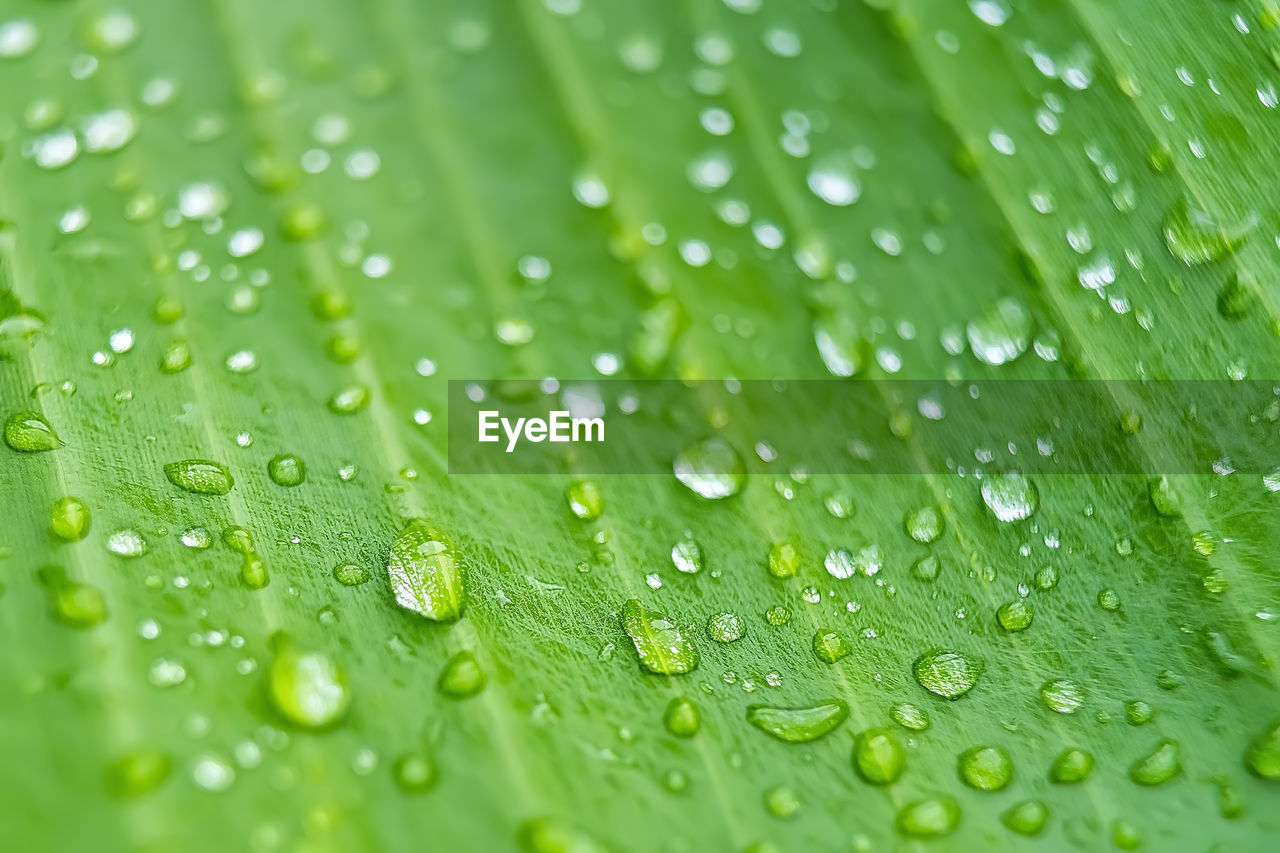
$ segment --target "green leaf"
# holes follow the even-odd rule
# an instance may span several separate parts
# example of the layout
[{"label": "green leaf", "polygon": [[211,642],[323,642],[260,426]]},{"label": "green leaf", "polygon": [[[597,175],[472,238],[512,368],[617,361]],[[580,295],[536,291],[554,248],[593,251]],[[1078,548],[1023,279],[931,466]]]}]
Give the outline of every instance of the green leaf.
[{"label": "green leaf", "polygon": [[[926,396],[885,400],[892,415],[874,423],[830,422],[808,468],[793,464],[784,441],[706,401],[609,421],[689,433],[661,477],[597,473],[569,455],[551,476],[449,474],[448,380],[511,400],[548,379],[612,378],[642,392],[655,380],[917,380],[927,387],[1003,381],[1203,380],[1194,402],[1158,425],[1116,383],[1093,418],[1155,466],[1234,398],[1234,382],[1278,377],[1280,15],[1271,1],[1042,0],[611,3],[588,0],[175,2],[10,0],[0,12],[0,619],[9,640],[0,673],[0,821],[10,847],[59,850],[668,849],[885,849],[931,837],[954,849],[1016,848],[1030,835],[1052,849],[1268,849],[1276,835],[1279,473],[1236,468],[1226,457],[1200,473],[1035,475],[1017,463],[1052,451],[1052,425],[1030,432],[1020,418],[976,425],[960,458],[931,459],[921,428],[937,416]],[[886,441],[905,449],[920,474],[834,475]],[[1280,406],[1262,406],[1248,420],[1273,433]]]}]

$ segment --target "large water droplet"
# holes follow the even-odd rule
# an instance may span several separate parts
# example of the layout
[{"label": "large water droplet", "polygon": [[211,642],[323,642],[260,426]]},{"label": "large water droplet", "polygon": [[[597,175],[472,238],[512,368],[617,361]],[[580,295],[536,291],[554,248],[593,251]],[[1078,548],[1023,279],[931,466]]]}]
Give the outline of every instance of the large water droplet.
[{"label": "large water droplet", "polygon": [[462,650],[453,655],[446,664],[437,683],[438,688],[443,695],[455,699],[464,699],[478,694],[484,687],[488,679],[473,652]]},{"label": "large water droplet", "polygon": [[1008,751],[999,746],[981,746],[964,751],[959,757],[958,767],[961,778],[969,786],[981,791],[998,791],[1007,786],[1013,778],[1013,763]]},{"label": "large water droplet", "polygon": [[62,447],[63,443],[45,417],[39,413],[30,410],[14,413],[6,419],[4,427],[4,441],[13,450],[25,453],[47,451]]},{"label": "large water droplet", "polygon": [[1078,748],[1068,748],[1058,755],[1050,767],[1049,779],[1056,784],[1075,784],[1086,780],[1091,773],[1095,762],[1091,753]]},{"label": "large water droplet", "polygon": [[853,766],[859,775],[867,782],[878,785],[887,785],[895,782],[905,769],[905,752],[893,733],[886,729],[870,729],[859,734],[854,743],[852,757]]},{"label": "large water droplet", "polygon": [[670,700],[665,710],[663,719],[664,725],[668,732],[677,737],[684,738],[692,737],[700,730],[701,720],[700,711],[694,703],[683,697],[675,697]]},{"label": "large water droplet", "polygon": [[955,831],[961,820],[961,810],[957,802],[951,797],[942,796],[911,802],[905,805],[898,811],[895,824],[898,831],[905,836],[924,839],[945,837]]},{"label": "large water droplet", "polygon": [[91,522],[90,508],[81,499],[71,496],[64,496],[53,503],[50,516],[50,530],[58,538],[69,542],[81,540],[88,533]]},{"label": "large water droplet", "polygon": [[171,483],[191,493],[210,495],[226,495],[234,485],[234,481],[228,469],[220,463],[208,460],[192,459],[165,464],[164,472]]},{"label": "large water droplet", "polygon": [[648,609],[637,599],[631,599],[624,603],[621,616],[622,627],[632,641],[642,666],[654,673],[669,675],[688,673],[698,665],[701,655],[682,629],[676,625],[660,612]]},{"label": "large water droplet", "polygon": [[968,324],[966,330],[970,348],[979,361],[992,366],[998,366],[1014,360],[1024,353],[1030,345],[1034,319],[1025,304],[1019,300],[1004,297]]},{"label": "large water droplet", "polygon": [[1044,803],[1038,800],[1025,800],[1014,805],[1004,812],[1001,817],[1001,822],[1010,830],[1021,835],[1032,837],[1041,834],[1048,820],[1050,810]]},{"label": "large water droplet", "polygon": [[1129,768],[1129,776],[1135,783],[1146,786],[1157,786],[1170,781],[1181,773],[1180,748],[1176,741],[1167,739],[1159,741],[1151,752],[1135,761]]},{"label": "large water droplet", "polygon": [[1038,507],[1039,494],[1036,484],[1017,471],[1011,471],[989,476],[983,480],[980,490],[983,501],[996,518],[1003,523],[1023,520],[1031,516]]},{"label": "large water droplet", "polygon": [[737,494],[744,484],[746,476],[744,464],[737,451],[724,439],[713,437],[694,443],[678,454],[673,463],[673,470],[677,479],[689,489],[702,498],[709,500],[718,500]]},{"label": "large water droplet", "polygon": [[947,699],[957,699],[973,689],[984,670],[984,664],[980,659],[955,651],[935,649],[917,658],[913,664],[913,675],[920,686],[934,694]]},{"label": "large water droplet", "polygon": [[276,638],[278,648],[268,671],[268,695],[275,710],[287,721],[305,728],[322,728],[335,724],[345,715],[352,698],[345,674],[331,658],[322,652],[302,649],[287,638]]},{"label": "large water droplet", "polygon": [[1164,234],[1167,245],[1173,256],[1189,266],[1202,264],[1219,260],[1233,253],[1245,242],[1257,223],[1257,217],[1253,215],[1231,222],[1223,222],[1183,196],[1170,208],[1164,223]]},{"label": "large water droplet", "polygon": [[780,740],[789,743],[805,743],[818,739],[836,728],[847,718],[849,711],[847,704],[839,699],[829,699],[815,705],[804,707],[787,707],[760,705],[747,706],[746,719],[750,724]]},{"label": "large water droplet", "polygon": [[464,606],[463,576],[453,549],[424,522],[416,521],[406,526],[392,545],[387,567],[397,604],[434,621],[448,621],[458,618]]}]

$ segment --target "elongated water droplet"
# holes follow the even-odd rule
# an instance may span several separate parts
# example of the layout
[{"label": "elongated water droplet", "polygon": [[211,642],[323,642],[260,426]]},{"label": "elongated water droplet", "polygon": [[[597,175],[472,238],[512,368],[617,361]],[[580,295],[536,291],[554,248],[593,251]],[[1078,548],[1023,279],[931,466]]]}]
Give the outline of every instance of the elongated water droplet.
[{"label": "elongated water droplet", "polygon": [[30,410],[14,413],[7,418],[4,427],[4,438],[7,445],[15,451],[27,453],[54,450],[64,445],[45,417],[39,413]]},{"label": "elongated water droplet", "polygon": [[669,675],[688,673],[699,664],[700,653],[681,629],[660,612],[648,609],[637,599],[631,599],[624,603],[621,618],[623,629],[632,641],[642,666],[654,673]]},{"label": "elongated water droplet", "polygon": [[335,567],[333,574],[335,579],[345,586],[357,586],[369,581],[370,572],[363,566],[351,563],[344,563]]},{"label": "elongated water droplet", "polygon": [[1176,741],[1166,739],[1160,741],[1151,752],[1135,761],[1129,768],[1129,776],[1135,783],[1146,786],[1155,786],[1163,784],[1171,780],[1181,773],[1180,748]]},{"label": "elongated water droplet", "polygon": [[1013,778],[1013,764],[1010,755],[1003,747],[993,746],[973,747],[961,753],[958,763],[959,771],[962,780],[971,787],[983,791],[998,791],[1007,786]]},{"label": "elongated water droplet", "polygon": [[87,535],[91,524],[91,515],[89,507],[81,499],[71,496],[65,496],[53,502],[50,518],[50,531],[58,538],[68,542],[79,541]]},{"label": "elongated water droplet", "polygon": [[327,654],[319,651],[302,649],[286,637],[276,637],[277,648],[268,673],[268,695],[275,710],[288,722],[306,728],[315,729],[327,727],[340,721],[348,709],[352,698],[345,673]]},{"label": "elongated water droplet", "polygon": [[583,831],[567,821],[554,817],[541,817],[523,822],[517,830],[517,843],[522,853],[607,853],[606,849]]},{"label": "elongated water droplet", "polygon": [[902,747],[892,732],[886,729],[870,729],[859,734],[854,742],[852,758],[854,768],[865,781],[878,785],[887,785],[895,782],[905,769],[905,754]]},{"label": "elongated water droplet", "polygon": [[119,798],[130,798],[144,795],[158,788],[170,775],[172,768],[172,762],[168,755],[156,749],[142,748],[130,752],[111,762],[106,769],[106,781],[108,792],[113,796]]},{"label": "elongated water droplet", "polygon": [[1017,471],[1011,471],[990,476],[983,480],[980,491],[984,503],[996,518],[1003,523],[1023,520],[1031,516],[1038,507],[1039,494],[1035,483]]},{"label": "elongated water droplet", "polygon": [[815,319],[813,326],[814,341],[823,364],[834,377],[847,378],[860,374],[865,368],[870,358],[870,345],[858,326],[852,314],[843,310],[825,311]]},{"label": "elongated water droplet", "polygon": [[942,796],[911,802],[903,806],[897,813],[895,825],[898,831],[907,837],[924,839],[945,837],[955,831],[961,821],[961,810],[957,802],[951,797]]},{"label": "elongated water droplet", "polygon": [[1217,261],[1233,253],[1244,244],[1257,223],[1256,214],[1231,222],[1222,221],[1193,203],[1184,196],[1173,204],[1164,221],[1164,234],[1167,246],[1175,258],[1190,266]]},{"label": "elongated water droplet", "polygon": [[701,713],[695,704],[687,698],[681,697],[674,697],[668,704],[665,710],[663,719],[664,725],[668,732],[676,737],[687,738],[692,737],[699,731],[701,723]]},{"label": "elongated water droplet", "polygon": [[452,547],[424,522],[416,521],[406,526],[392,545],[387,568],[396,602],[403,607],[434,621],[449,621],[459,618],[464,605],[464,589],[462,572]]},{"label": "elongated water droplet", "polygon": [[1280,720],[1277,720],[1257,735],[1249,745],[1245,754],[1245,763],[1251,772],[1263,779],[1274,780],[1280,779]]},{"label": "elongated water droplet", "polygon": [[437,683],[438,688],[443,695],[455,699],[464,699],[475,695],[482,691],[487,681],[486,675],[472,652],[463,650],[453,655],[446,664]]},{"label": "elongated water droplet", "polygon": [[839,699],[827,699],[813,706],[801,707],[789,707],[758,705],[747,706],[746,719],[750,724],[780,740],[789,743],[806,743],[820,738],[838,727],[848,717],[849,711],[847,704]]},{"label": "elongated water droplet", "polygon": [[900,703],[891,708],[891,716],[896,723],[912,731],[923,731],[929,729],[931,721],[926,710],[911,703]]},{"label": "elongated water droplet", "polygon": [[935,649],[917,658],[913,664],[913,674],[918,684],[930,692],[947,699],[957,699],[972,690],[984,670],[984,664],[980,659],[955,651]]},{"label": "elongated water droplet", "polygon": [[234,485],[234,481],[228,469],[220,463],[208,460],[192,459],[165,464],[164,472],[171,483],[191,493],[210,495],[226,495]]},{"label": "elongated water droplet", "polygon": [[241,582],[250,589],[262,589],[269,585],[270,580],[268,569],[256,552],[252,535],[245,528],[238,526],[229,526],[223,531],[222,540],[229,547],[242,555]]},{"label": "elongated water droplet", "polygon": [[700,497],[707,500],[719,500],[736,494],[741,490],[746,478],[745,467],[737,451],[726,441],[716,436],[695,443],[679,453],[673,462],[673,471],[680,482]]}]

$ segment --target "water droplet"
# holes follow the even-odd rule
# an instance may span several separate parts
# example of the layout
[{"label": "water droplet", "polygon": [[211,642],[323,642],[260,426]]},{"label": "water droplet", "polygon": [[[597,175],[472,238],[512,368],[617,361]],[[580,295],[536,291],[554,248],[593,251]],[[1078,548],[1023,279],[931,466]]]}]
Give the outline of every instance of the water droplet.
[{"label": "water droplet", "polygon": [[163,471],[171,483],[191,493],[209,495],[226,495],[234,485],[234,481],[228,469],[220,463],[207,460],[192,459],[166,464]]},{"label": "water droplet", "polygon": [[33,142],[32,156],[36,165],[43,169],[52,170],[63,168],[75,160],[79,153],[79,145],[77,137],[72,130],[64,128],[40,137]]},{"label": "water droplet", "polygon": [[746,711],[747,722],[778,739],[788,743],[806,743],[817,739],[838,727],[847,717],[849,712],[846,703],[837,699],[828,699],[814,706],[802,707],[784,707],[760,705],[749,705]]},{"label": "water droplet", "polygon": [[770,550],[768,558],[768,566],[770,574],[775,577],[781,579],[792,577],[797,573],[800,561],[799,551],[789,542],[775,543]]},{"label": "water droplet", "polygon": [[1176,518],[1181,516],[1181,509],[1178,494],[1167,477],[1162,476],[1149,482],[1148,492],[1153,507],[1159,515],[1168,518]]},{"label": "water droplet", "polygon": [[51,614],[55,620],[70,627],[84,629],[91,628],[105,621],[108,614],[105,599],[101,590],[90,584],[68,579],[63,569],[47,566],[38,573],[39,580],[45,586]]},{"label": "water droplet", "polygon": [[990,476],[983,480],[980,491],[984,503],[996,518],[1003,523],[1023,520],[1031,516],[1038,507],[1039,493],[1035,483],[1017,471],[1012,471]]},{"label": "water droplet", "polygon": [[472,652],[463,650],[454,654],[447,662],[437,682],[437,686],[441,693],[452,699],[464,699],[475,695],[482,691],[487,681],[486,675]]},{"label": "water droplet", "polygon": [[816,162],[807,174],[807,185],[816,197],[833,206],[842,207],[854,204],[861,196],[861,188],[851,163],[845,157],[831,157]]},{"label": "water droplet", "polygon": [[107,540],[107,548],[111,553],[124,558],[134,558],[143,556],[148,550],[148,544],[142,534],[132,529],[123,529],[112,533]]},{"label": "water droplet", "polygon": [[1032,605],[1024,599],[1015,599],[1000,606],[996,614],[998,622],[1003,629],[1010,632],[1019,632],[1025,630],[1032,622],[1034,610]]},{"label": "water droplet", "polygon": [[1058,713],[1065,714],[1071,714],[1078,710],[1083,704],[1085,699],[1085,693],[1082,687],[1074,681],[1067,679],[1058,679],[1045,682],[1040,689],[1040,696],[1046,707]]},{"label": "water droplet", "polygon": [[577,481],[569,485],[566,491],[566,499],[570,509],[574,516],[585,521],[591,521],[597,519],[602,514],[604,505],[603,496],[597,484],[591,481]]},{"label": "water droplet", "polygon": [[814,321],[813,330],[815,344],[826,368],[834,376],[843,378],[855,376],[864,370],[868,361],[870,346],[860,331],[854,318],[846,311],[825,312]]},{"label": "water droplet", "polygon": [[410,794],[423,793],[434,787],[438,777],[436,766],[426,755],[414,752],[402,755],[392,764],[392,773],[394,781],[403,792]]},{"label": "water droplet", "polygon": [[522,853],[606,853],[606,848],[577,827],[561,819],[552,817],[539,817],[520,824],[517,833],[518,846]]},{"label": "water droplet", "polygon": [[971,350],[977,359],[987,365],[998,366],[1014,360],[1024,353],[1030,344],[1033,325],[1032,315],[1023,302],[1012,297],[999,300],[986,311],[967,325],[966,330]]},{"label": "water droplet", "polygon": [[886,729],[871,729],[858,734],[854,742],[852,757],[853,765],[859,776],[869,783],[879,785],[887,785],[896,781],[905,769],[905,753],[894,734]]},{"label": "water droplet", "polygon": [[81,131],[86,151],[93,153],[108,153],[120,150],[132,141],[137,131],[137,118],[130,110],[117,108],[89,116],[82,122]]},{"label": "water droplet", "polygon": [[962,816],[959,804],[951,797],[942,796],[911,802],[903,806],[897,813],[895,824],[898,831],[907,837],[925,839],[944,837],[951,834],[959,825]]},{"label": "water droplet", "polygon": [[1076,748],[1067,748],[1054,761],[1051,766],[1049,775],[1050,781],[1059,784],[1074,784],[1086,780],[1092,771],[1095,762],[1092,754],[1084,750]]},{"label": "water droplet", "polygon": [[985,668],[982,660],[958,652],[942,649],[935,649],[917,658],[913,664],[913,676],[921,687],[938,696],[948,699],[957,699],[973,689]]},{"label": "water droplet", "polygon": [[850,654],[852,649],[848,642],[834,629],[823,628],[816,631],[813,640],[813,650],[818,659],[828,664],[833,664]]},{"label": "water droplet", "polygon": [[302,459],[293,454],[282,454],[274,457],[268,462],[268,472],[270,479],[278,485],[290,487],[302,484],[306,478],[306,467]]},{"label": "water droplet", "polygon": [[672,548],[671,555],[673,564],[678,571],[689,574],[696,574],[703,569],[703,557],[701,549],[697,542],[692,539],[686,539],[676,543]]},{"label": "water droplet", "polygon": [[1271,780],[1280,779],[1280,720],[1271,724],[1252,740],[1245,753],[1245,763],[1249,770],[1261,778]]},{"label": "water droplet", "polygon": [[785,820],[794,817],[800,810],[802,805],[796,793],[787,785],[777,785],[766,790],[764,797],[765,808],[774,817]]},{"label": "water droplet", "polygon": [[268,695],[275,710],[287,721],[304,728],[314,729],[328,727],[340,721],[347,711],[352,698],[345,674],[335,662],[323,652],[299,648],[288,637],[275,638],[277,648],[268,672]]},{"label": "water droplet", "polygon": [[932,544],[940,538],[945,528],[944,516],[933,506],[923,506],[907,514],[904,519],[904,527],[908,535],[914,540],[922,544]]},{"label": "water droplet", "polygon": [[165,753],[149,748],[139,748],[117,758],[106,767],[106,782],[109,793],[114,797],[127,798],[142,796],[158,788],[170,775],[172,768],[172,761]]},{"label": "water droplet", "polygon": [[1163,784],[1171,780],[1181,773],[1180,750],[1176,741],[1166,739],[1160,741],[1151,752],[1135,761],[1129,768],[1129,776],[1132,781],[1143,786],[1155,786]]},{"label": "water droplet", "polygon": [[743,462],[737,451],[726,441],[716,436],[694,443],[678,454],[673,463],[673,470],[677,479],[689,489],[702,498],[708,500],[717,500],[733,496],[740,491],[745,481],[746,475]]},{"label": "water droplet", "polygon": [[358,413],[366,408],[371,398],[368,388],[362,385],[353,385],[341,389],[333,394],[328,403],[329,410],[335,414],[344,415],[350,415]]},{"label": "water droplet", "polygon": [[88,505],[77,497],[65,496],[53,502],[50,520],[50,531],[58,538],[69,542],[78,541],[87,535],[91,522],[91,514]]},{"label": "water droplet", "polygon": [[930,727],[930,719],[926,710],[911,703],[898,703],[891,710],[891,716],[895,722],[907,729],[914,731],[924,731]]},{"label": "water droplet", "polygon": [[448,621],[458,618],[464,606],[464,591],[462,574],[453,549],[424,522],[416,521],[406,526],[392,545],[387,567],[397,604],[434,621]]},{"label": "water droplet", "polygon": [[1049,809],[1044,803],[1038,800],[1024,800],[1011,807],[1002,814],[1001,821],[1010,830],[1021,835],[1032,837],[1039,835],[1047,823],[1049,815]]},{"label": "water droplet", "polygon": [[1184,196],[1171,207],[1164,221],[1164,236],[1170,252],[1185,264],[1191,266],[1217,261],[1232,254],[1245,242],[1257,223],[1255,214],[1233,222],[1221,221],[1206,211],[1196,206]]},{"label": "water droplet", "polygon": [[28,55],[34,50],[39,40],[39,32],[34,22],[28,19],[16,19],[0,24],[0,59],[17,59]]},{"label": "water droplet", "polygon": [[638,599],[631,599],[624,603],[621,616],[622,627],[632,641],[642,666],[651,672],[666,675],[682,674],[693,670],[699,663],[700,653],[681,629],[660,612],[646,608]]},{"label": "water droplet", "polygon": [[695,704],[686,698],[682,697],[674,697],[669,702],[664,712],[663,723],[668,732],[674,736],[682,738],[692,737],[699,731],[701,723],[701,713]]},{"label": "water droplet", "polygon": [[708,635],[714,640],[721,643],[731,643],[741,639],[745,630],[744,624],[737,614],[730,612],[723,612],[712,615],[709,619],[707,625]]},{"label": "water droplet", "polygon": [[222,792],[230,789],[235,782],[235,769],[225,760],[215,755],[202,755],[196,761],[192,770],[192,781],[201,789],[213,793]]},{"label": "water droplet", "polygon": [[1150,704],[1142,700],[1125,700],[1125,712],[1126,722],[1130,725],[1137,726],[1144,725],[1152,720],[1154,716],[1154,710]]},{"label": "water droplet", "polygon": [[178,198],[178,209],[182,216],[189,220],[210,220],[224,215],[230,204],[230,197],[225,188],[216,182],[196,182],[181,188]]},{"label": "water droplet", "polygon": [[1003,747],[984,746],[972,748],[961,753],[958,763],[959,771],[962,780],[971,787],[983,791],[998,791],[1007,786],[1013,778],[1013,764],[1010,755]]},{"label": "water droplet", "polygon": [[357,586],[369,581],[370,573],[366,568],[360,565],[349,563],[343,563],[334,568],[333,575],[338,582],[346,586]]},{"label": "water droplet", "polygon": [[44,416],[34,411],[21,411],[11,415],[5,420],[4,431],[5,443],[13,450],[25,453],[47,451],[62,447],[63,443]]}]

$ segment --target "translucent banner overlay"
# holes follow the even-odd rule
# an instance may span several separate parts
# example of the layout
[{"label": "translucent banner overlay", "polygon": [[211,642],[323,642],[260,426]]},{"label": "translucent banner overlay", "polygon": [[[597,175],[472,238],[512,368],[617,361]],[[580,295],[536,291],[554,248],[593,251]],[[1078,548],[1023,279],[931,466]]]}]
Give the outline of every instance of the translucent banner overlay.
[{"label": "translucent banner overlay", "polygon": [[1272,474],[1280,464],[1280,381],[1001,381],[969,382],[882,380],[636,382],[628,380],[546,381],[453,381],[449,382],[448,453],[451,474],[671,474],[675,463],[692,452],[712,465],[740,465],[746,473],[879,474],[941,473],[976,469],[1069,474]]}]

